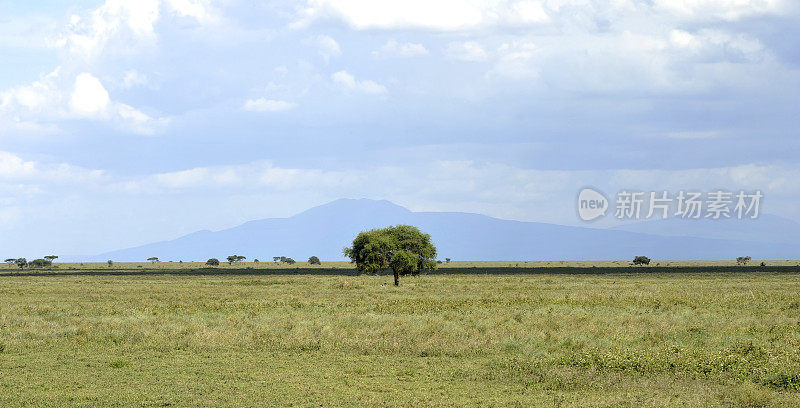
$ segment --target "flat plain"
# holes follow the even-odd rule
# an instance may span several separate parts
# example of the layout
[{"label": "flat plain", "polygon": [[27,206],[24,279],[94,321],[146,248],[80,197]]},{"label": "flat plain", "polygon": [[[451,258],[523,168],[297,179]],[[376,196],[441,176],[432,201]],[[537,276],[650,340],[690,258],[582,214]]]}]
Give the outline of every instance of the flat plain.
[{"label": "flat plain", "polygon": [[0,406],[396,406],[711,407],[800,407],[800,274],[763,272],[698,274],[639,273],[594,275],[425,275],[403,278],[396,288],[388,276],[240,275],[186,276],[160,274],[111,276],[3,276],[0,280]]},{"label": "flat plain", "polygon": [[[584,260],[580,261],[462,261],[442,262],[439,266],[443,268],[552,268],[631,267],[636,268],[659,267],[721,267],[737,266],[736,260],[653,260],[649,266],[634,266],[631,261]],[[66,271],[97,270],[123,271],[130,270],[141,270],[148,273],[161,270],[179,270],[208,268],[205,262],[189,261],[163,261],[158,263],[146,262],[115,262],[110,266],[104,262],[57,262],[50,268],[44,268],[46,272],[56,273]],[[289,270],[298,268],[321,269],[354,269],[354,264],[347,261],[325,261],[320,265],[312,265],[302,261],[291,264],[266,261],[256,262],[251,261],[228,263],[223,260],[215,268],[221,271],[236,269],[285,269]],[[762,261],[770,266],[800,266],[800,260],[751,260],[747,265],[751,267],[757,267]],[[0,273],[21,273],[42,271],[44,269],[29,269],[19,270],[15,265],[7,265],[4,267],[0,266]]]}]

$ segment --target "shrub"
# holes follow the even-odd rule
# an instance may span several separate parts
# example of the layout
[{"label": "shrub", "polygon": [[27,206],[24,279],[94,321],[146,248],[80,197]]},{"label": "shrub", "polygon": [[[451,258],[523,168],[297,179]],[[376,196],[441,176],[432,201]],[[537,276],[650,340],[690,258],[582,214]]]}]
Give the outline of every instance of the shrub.
[{"label": "shrub", "polygon": [[32,268],[41,268],[48,267],[52,265],[52,262],[48,260],[44,259],[34,259],[27,265]]},{"label": "shrub", "polygon": [[321,265],[321,263],[320,259],[316,256],[312,256],[308,259],[308,263],[311,265]]},{"label": "shrub", "polygon": [[651,259],[645,256],[636,256],[633,260],[633,264],[636,265],[649,265]]},{"label": "shrub", "polygon": [[211,258],[206,261],[206,265],[213,266],[219,266],[220,262],[217,258]]},{"label": "shrub", "polygon": [[107,261],[108,267],[113,267],[113,262],[112,260],[109,260]]}]

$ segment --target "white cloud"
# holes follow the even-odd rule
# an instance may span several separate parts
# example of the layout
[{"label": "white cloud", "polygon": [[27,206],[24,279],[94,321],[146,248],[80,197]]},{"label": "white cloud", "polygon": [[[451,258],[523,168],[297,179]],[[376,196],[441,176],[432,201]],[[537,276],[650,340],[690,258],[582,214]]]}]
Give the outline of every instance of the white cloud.
[{"label": "white cloud", "polygon": [[73,113],[79,116],[88,117],[101,117],[106,115],[110,100],[109,94],[97,78],[88,73],[81,73],[76,78],[74,84],[74,89],[71,95],[69,105]]},{"label": "white cloud", "polygon": [[486,75],[490,77],[495,76],[500,76],[517,79],[528,79],[537,77],[539,73],[536,65],[532,61],[538,51],[538,47],[532,42],[521,40],[515,40],[515,41],[503,44],[499,47],[498,52],[499,57],[494,66]]},{"label": "white cloud", "polygon": [[339,71],[331,75],[332,80],[347,90],[367,94],[371,94],[375,95],[384,94],[388,92],[385,86],[371,80],[357,80],[354,76],[343,70],[344,71]]},{"label": "white cloud", "polygon": [[84,72],[77,74],[73,79],[61,74],[61,68],[57,69],[29,85],[16,87],[0,93],[0,120],[14,124],[15,130],[28,130],[32,131],[55,130],[52,122],[79,119],[106,121],[123,130],[140,134],[152,134],[161,132],[170,121],[166,118],[154,118],[129,105],[119,102],[113,101],[105,87],[99,79],[90,73]]},{"label": "white cloud", "polygon": [[484,61],[488,59],[488,55],[482,46],[476,42],[468,41],[466,42],[453,42],[448,45],[446,53],[449,57],[465,61]]},{"label": "white cloud", "polygon": [[339,44],[332,38],[328,36],[323,35],[318,36],[316,41],[319,48],[320,56],[321,54],[327,63],[331,57],[337,57],[341,55],[341,50]]},{"label": "white cloud", "polygon": [[30,111],[37,112],[43,111],[45,107],[54,103],[60,96],[58,88],[58,84],[61,69],[58,66],[55,70],[29,85],[18,86],[2,92],[0,92],[0,114],[3,110],[8,111],[19,107]]},{"label": "white cloud", "polygon": [[790,0],[655,0],[651,2],[640,2],[629,0],[617,0],[613,1],[597,0],[566,1],[562,0],[498,0],[482,1],[460,0],[439,0],[434,2],[423,0],[408,0],[401,2],[390,0],[306,0],[306,6],[301,8],[294,26],[299,27],[307,26],[317,20],[334,19],[341,20],[356,30],[381,29],[387,30],[418,29],[437,31],[453,31],[482,30],[498,27],[536,27],[556,22],[563,23],[570,20],[578,25],[595,25],[599,20],[614,21],[623,21],[633,13],[657,21],[663,14],[688,21],[733,21],[765,15],[784,13],[792,7]]},{"label": "white cloud", "polygon": [[272,100],[264,98],[260,98],[256,99],[250,99],[245,102],[241,108],[247,111],[266,112],[275,112],[284,111],[295,108],[298,104],[290,102],[278,100]]},{"label": "white cloud", "polygon": [[653,0],[654,7],[658,10],[664,10],[678,16],[693,20],[720,20],[736,21],[744,18],[768,14],[778,14],[788,9],[789,3],[785,0]]},{"label": "white cloud", "polygon": [[104,179],[104,172],[100,170],[93,170],[67,164],[44,164],[33,161],[28,161],[10,152],[0,151],[0,179],[7,181],[18,182],[43,182],[47,183],[58,182],[77,182],[96,181]]},{"label": "white cloud", "polygon": [[65,31],[58,39],[52,42],[52,46],[66,49],[71,53],[85,59],[92,59],[100,55],[112,43],[115,52],[126,52],[145,44],[153,44],[156,39],[155,26],[161,18],[164,10],[169,15],[191,18],[202,24],[214,23],[220,20],[215,11],[210,5],[209,1],[199,0],[138,0],[134,1],[118,0],[107,0],[102,5],[87,14],[73,14]]},{"label": "white cloud", "polygon": [[85,58],[94,58],[101,52],[112,38],[119,37],[129,42],[155,39],[154,25],[159,18],[159,0],[142,0],[137,1],[109,0],[86,16],[75,14],[70,17],[70,23],[62,37],[53,44],[67,49],[72,53]]},{"label": "white cloud", "polygon": [[765,49],[759,40],[743,34],[733,35],[724,31],[713,29],[701,29],[694,33],[690,33],[682,30],[675,29],[670,32],[669,43],[675,50],[683,52],[694,57],[703,62],[720,62],[725,61],[734,62],[749,61],[753,62],[765,58]]},{"label": "white cloud", "polygon": [[166,0],[167,7],[176,14],[180,16],[193,18],[200,23],[217,23],[220,19],[216,11],[211,5],[211,0]]},{"label": "white cloud", "polygon": [[674,29],[670,31],[669,40],[672,46],[680,49],[684,49],[695,50],[701,47],[702,43],[691,34],[683,30]]},{"label": "white cloud", "polygon": [[212,187],[238,189],[244,187],[254,190],[305,191],[318,188],[331,189],[356,186],[363,176],[354,171],[328,171],[317,169],[304,169],[276,167],[271,162],[254,162],[242,165],[201,167],[166,173],[156,174],[133,180],[114,183],[110,188],[131,193],[153,193]]},{"label": "white cloud", "polygon": [[338,18],[357,30],[376,29],[423,29],[439,31],[447,31],[470,30],[502,25],[535,25],[549,21],[548,14],[540,1],[527,0],[478,2],[467,0],[408,0],[401,2],[386,0],[308,0],[306,7],[301,9],[295,27],[305,26],[319,19]]},{"label": "white cloud", "polygon": [[147,76],[133,69],[131,69],[124,72],[121,80],[116,84],[118,89],[128,89],[141,86],[147,85],[148,81]]},{"label": "white cloud", "polygon": [[399,56],[400,57],[414,57],[428,54],[428,50],[421,44],[415,43],[399,43],[391,38],[378,50],[373,52],[373,55],[383,57]]},{"label": "white cloud", "polygon": [[112,113],[117,119],[117,125],[122,128],[131,132],[144,135],[151,135],[163,132],[170,122],[170,118],[153,118],[135,108],[123,103],[114,103]]}]

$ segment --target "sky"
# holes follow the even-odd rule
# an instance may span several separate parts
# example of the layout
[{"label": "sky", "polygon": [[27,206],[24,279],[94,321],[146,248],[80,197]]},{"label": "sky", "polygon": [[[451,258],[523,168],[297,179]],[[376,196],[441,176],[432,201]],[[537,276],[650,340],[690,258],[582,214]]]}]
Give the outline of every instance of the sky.
[{"label": "sky", "polygon": [[763,191],[762,211],[800,221],[800,138],[800,4],[791,0],[568,0],[468,1],[309,0],[285,2],[177,0],[0,2],[0,252],[7,257],[38,257],[46,253],[88,255],[176,237],[202,229],[219,230],[253,219],[289,216],[313,206],[344,197],[386,199],[416,211],[466,211],[510,219],[580,225],[574,202],[579,189],[589,186],[610,194],[621,190],[746,189]]}]

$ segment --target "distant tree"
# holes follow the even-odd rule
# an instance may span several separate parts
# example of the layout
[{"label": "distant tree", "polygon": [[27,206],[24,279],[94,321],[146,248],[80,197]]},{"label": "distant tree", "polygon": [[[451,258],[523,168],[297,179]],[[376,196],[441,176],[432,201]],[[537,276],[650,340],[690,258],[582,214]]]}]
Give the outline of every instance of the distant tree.
[{"label": "distant tree", "polygon": [[246,259],[246,257],[238,255],[232,255],[227,257],[227,261],[231,264],[235,262],[240,262]]},{"label": "distant tree", "polygon": [[422,233],[418,228],[408,225],[399,225],[380,229],[375,229],[361,232],[353,241],[352,246],[343,250],[344,255],[349,257],[359,271],[371,273],[375,273],[385,269],[392,269],[394,276],[394,286],[399,285],[399,276],[410,274],[415,275],[421,270],[433,270],[437,268],[435,260],[437,251],[431,240],[430,235]]},{"label": "distant tree", "polygon": [[260,262],[257,258],[252,261],[255,263],[259,263]]},{"label": "distant tree", "polygon": [[48,267],[52,265],[52,261],[45,259],[34,259],[27,265],[32,268],[41,268]]},{"label": "distant tree", "polygon": [[451,259],[449,258],[445,258],[446,263],[450,263],[451,261]]},{"label": "distant tree", "polygon": [[273,258],[273,262],[277,263],[284,257],[275,256]]},{"label": "distant tree", "polygon": [[633,260],[633,264],[636,265],[649,265],[651,259],[645,256],[636,256]]},{"label": "distant tree", "polygon": [[51,263],[56,259],[58,259],[58,256],[54,255],[47,255],[49,256],[45,256],[44,259],[50,261]]},{"label": "distant tree", "polygon": [[17,259],[15,258],[8,258],[7,260],[6,258],[4,262],[8,263],[10,269],[12,266],[12,265],[16,263]]},{"label": "distant tree", "polygon": [[113,267],[113,263],[114,264],[112,260],[109,260],[107,261],[108,267]]},{"label": "distant tree", "polygon": [[159,262],[159,258],[157,257],[151,257],[146,259],[148,260],[146,261],[150,261],[151,263],[155,263]]},{"label": "distant tree", "polygon": [[217,258],[211,258],[206,261],[206,265],[213,266],[219,266],[220,262]]},{"label": "distant tree", "polygon": [[308,260],[308,264],[313,265],[321,265],[321,261],[320,260],[317,256],[311,256]]},{"label": "distant tree", "polygon": [[283,262],[288,264],[291,265],[295,264],[296,262],[295,260],[289,257],[285,257],[287,258],[284,258]]},{"label": "distant tree", "polygon": [[21,269],[28,265],[26,258],[19,258],[15,260],[16,265]]},{"label": "distant tree", "polygon": [[765,262],[761,262],[760,265],[760,267],[764,267],[766,266]]},{"label": "distant tree", "polygon": [[747,256],[743,257],[737,257],[736,259],[737,265],[747,265],[747,263],[752,259],[750,256]]}]

